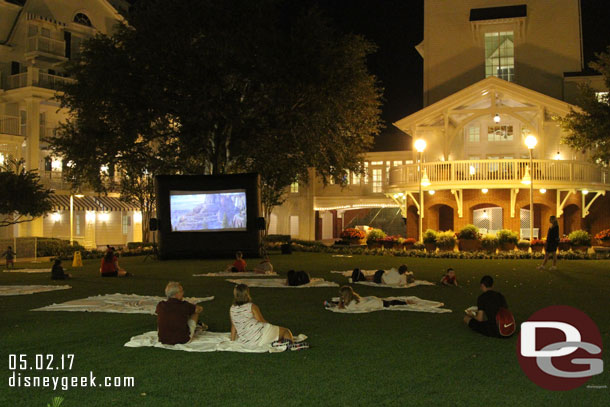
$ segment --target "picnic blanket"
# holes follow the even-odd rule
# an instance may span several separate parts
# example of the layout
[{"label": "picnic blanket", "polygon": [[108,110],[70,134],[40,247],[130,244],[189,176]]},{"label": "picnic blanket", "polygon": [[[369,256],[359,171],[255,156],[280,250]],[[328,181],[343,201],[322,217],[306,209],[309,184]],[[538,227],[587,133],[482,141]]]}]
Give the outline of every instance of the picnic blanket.
[{"label": "picnic blanket", "polygon": [[[453,311],[443,307],[445,303],[421,299],[414,296],[399,296],[397,297],[392,297],[382,298],[382,300],[391,301],[391,300],[410,301],[415,301],[415,304],[400,305],[396,305],[388,307],[379,308],[375,307],[366,308],[366,307],[355,310],[340,309],[339,307],[330,307],[325,309],[333,312],[342,313],[366,313],[383,310],[394,311],[409,311],[416,312],[439,313],[449,313]],[[332,301],[339,302],[339,297],[335,297]]]},{"label": "picnic blanket", "polygon": [[68,285],[2,285],[0,288],[0,296],[21,295],[52,291],[59,290],[71,289],[72,287]]},{"label": "picnic blanket", "polygon": [[[205,352],[224,351],[250,353],[271,353],[282,352],[286,350],[288,346],[273,347],[269,345],[261,347],[257,347],[247,346],[236,341],[230,341],[230,332],[196,332],[192,340],[186,344],[166,345],[159,342],[157,331],[150,331],[145,333],[131,338],[129,342],[125,343],[124,347],[152,347],[191,352]],[[294,341],[304,341],[307,337],[301,333]]]},{"label": "picnic blanket", "polygon": [[370,281],[360,281],[355,284],[359,284],[364,285],[376,287],[393,288],[411,288],[419,285],[430,286],[434,286],[435,284],[429,281],[423,280],[415,280],[415,281],[406,285],[389,285],[381,283],[380,284]]},{"label": "picnic blanket", "polygon": [[193,274],[193,276],[198,277],[259,277],[274,276],[279,275],[275,272],[268,271],[264,273],[244,272],[228,272],[222,271],[224,272],[215,272],[209,273]]},{"label": "picnic blanket", "polygon": [[351,255],[335,254],[333,255],[331,256],[333,257],[335,257],[342,258],[340,257],[349,258],[354,257]]},{"label": "picnic blanket", "polygon": [[336,283],[327,281],[321,278],[312,278],[308,284],[297,286],[291,286],[287,285],[286,280],[278,278],[272,279],[232,279],[226,280],[235,284],[245,284],[251,287],[285,288],[295,288],[330,287],[337,287],[340,286]]},{"label": "picnic blanket", "polygon": [[45,269],[47,268],[42,268],[40,269],[7,269],[3,270],[3,272],[22,273],[51,273],[51,268]]},{"label": "picnic blanket", "polygon": [[[41,308],[33,309],[33,311],[73,311],[96,312],[123,313],[155,314],[157,304],[161,301],[166,300],[166,297],[148,296],[144,296],[132,294],[124,294],[116,293],[89,297],[46,306]],[[185,300],[195,304],[201,302],[214,300],[214,296],[201,298],[193,297],[186,297]]]},{"label": "picnic blanket", "polygon": [[[330,272],[332,273],[341,274],[346,277],[350,277],[352,276],[353,270],[347,270],[343,271],[331,270]],[[362,273],[366,276],[370,276],[374,275],[377,270],[361,270]]]}]

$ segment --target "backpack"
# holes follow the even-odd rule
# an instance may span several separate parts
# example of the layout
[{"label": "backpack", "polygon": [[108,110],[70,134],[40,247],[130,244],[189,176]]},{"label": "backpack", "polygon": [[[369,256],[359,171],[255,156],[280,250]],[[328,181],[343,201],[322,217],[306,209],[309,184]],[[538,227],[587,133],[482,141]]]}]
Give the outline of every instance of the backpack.
[{"label": "backpack", "polygon": [[507,308],[501,307],[498,311],[496,315],[496,321],[498,329],[500,336],[507,337],[511,336],[515,333],[516,329],[516,323],[513,315]]},{"label": "backpack", "polygon": [[357,268],[353,270],[352,277],[352,282],[365,281],[366,281],[366,278],[364,274],[360,269]]}]

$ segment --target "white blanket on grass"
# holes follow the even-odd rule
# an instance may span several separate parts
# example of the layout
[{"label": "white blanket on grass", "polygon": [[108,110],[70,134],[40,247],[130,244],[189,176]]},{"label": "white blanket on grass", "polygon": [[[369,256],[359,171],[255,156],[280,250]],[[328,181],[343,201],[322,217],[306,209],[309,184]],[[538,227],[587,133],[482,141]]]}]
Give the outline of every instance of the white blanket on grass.
[{"label": "white blanket on grass", "polygon": [[[341,274],[346,277],[350,277],[352,276],[353,270],[347,270],[343,271],[331,270],[330,272],[332,273]],[[361,270],[362,273],[366,276],[370,276],[374,275],[377,270]]]},{"label": "white blanket on grass", "polygon": [[327,281],[321,278],[312,278],[308,284],[297,286],[288,286],[285,279],[275,279],[232,279],[226,280],[235,284],[245,284],[251,287],[285,288],[301,288],[324,287],[338,287],[339,285],[333,282]]},{"label": "white blanket on grass", "polygon": [[[73,311],[96,312],[123,313],[155,314],[157,304],[162,301],[167,299],[163,297],[151,296],[144,296],[132,294],[111,294],[95,296],[69,301],[59,304],[55,304],[32,310],[35,311]],[[183,299],[194,304],[206,301],[212,301],[214,296],[201,298],[193,297],[188,297]]]},{"label": "white blanket on grass", "polygon": [[198,277],[259,277],[274,276],[279,275],[275,272],[268,271],[264,273],[244,272],[228,272],[222,271],[224,272],[217,272],[197,274],[193,274],[193,276]]},{"label": "white blanket on grass", "polygon": [[3,270],[3,272],[20,273],[49,273],[51,272],[51,268],[42,268],[38,269],[7,269]]},{"label": "white blanket on grass", "polygon": [[2,285],[0,288],[0,296],[21,295],[52,291],[59,290],[71,289],[72,287],[68,285]]},{"label": "white blanket on grass", "polygon": [[[382,300],[390,301],[395,300],[415,302],[414,304],[396,305],[388,307],[370,306],[371,307],[364,306],[349,310],[336,307],[325,308],[331,312],[343,313],[366,313],[383,310],[394,311],[409,311],[416,312],[439,313],[449,313],[453,311],[443,307],[445,303],[421,299],[414,296],[400,296],[398,297],[392,297],[382,298]],[[363,302],[364,305],[369,304],[375,304],[376,301],[367,302]],[[335,297],[332,301],[339,302],[339,297]]]},{"label": "white blanket on grass", "polygon": [[[224,351],[248,353],[272,353],[285,351],[288,346],[274,347],[270,345],[253,347],[242,344],[236,341],[230,341],[230,332],[209,332],[207,331],[196,333],[192,340],[186,344],[166,345],[159,342],[157,331],[152,331],[133,337],[123,346],[128,347],[153,347],[191,352],[205,352]],[[302,334],[298,336],[301,341],[307,338]]]},{"label": "white blanket on grass", "polygon": [[371,281],[360,281],[355,284],[359,284],[364,285],[376,287],[393,288],[410,288],[421,285],[428,286],[434,286],[435,284],[429,281],[423,280],[415,280],[415,281],[406,285],[389,285],[381,283],[381,284],[376,283]]}]

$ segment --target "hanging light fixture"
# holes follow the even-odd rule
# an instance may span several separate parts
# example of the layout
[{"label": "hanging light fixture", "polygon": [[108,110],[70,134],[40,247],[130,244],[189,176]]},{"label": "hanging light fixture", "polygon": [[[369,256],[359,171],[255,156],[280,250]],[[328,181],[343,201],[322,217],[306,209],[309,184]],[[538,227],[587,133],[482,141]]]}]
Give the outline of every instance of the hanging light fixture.
[{"label": "hanging light fixture", "polygon": [[546,193],[547,190],[544,188],[542,188],[538,191],[543,194]]},{"label": "hanging light fixture", "polygon": [[500,123],[501,119],[499,114],[497,113],[496,113],[493,119],[494,122],[496,123]]},{"label": "hanging light fixture", "polygon": [[483,194],[487,194],[488,193],[488,189],[486,188],[484,188],[481,190]]},{"label": "hanging light fixture", "polygon": [[435,190],[430,190],[429,193],[430,195],[434,195],[435,194]]},{"label": "hanging light fixture", "polygon": [[489,216],[486,210],[484,210],[483,213],[482,218],[485,219],[489,219]]},{"label": "hanging light fixture", "polygon": [[426,169],[424,167],[421,180],[421,186],[423,187],[427,187],[431,185],[430,181],[427,175]]}]

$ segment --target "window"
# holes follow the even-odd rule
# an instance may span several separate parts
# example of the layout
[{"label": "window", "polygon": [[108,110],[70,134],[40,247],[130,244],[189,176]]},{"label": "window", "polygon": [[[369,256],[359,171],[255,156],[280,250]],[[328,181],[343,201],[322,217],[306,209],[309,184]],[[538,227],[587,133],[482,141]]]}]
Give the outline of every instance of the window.
[{"label": "window", "polygon": [[81,235],[81,218],[80,214],[75,214],[74,218],[75,224],[75,234],[78,235],[76,236]]},{"label": "window", "polygon": [[480,127],[476,126],[478,127],[469,127],[467,131],[467,138],[468,142],[475,143],[481,142],[480,141]]},{"label": "window", "polygon": [[[529,227],[530,221],[530,216],[531,214],[529,209],[520,208],[520,237],[523,239],[529,239],[530,231]],[[534,238],[539,238],[539,228],[533,228],[533,232]]]},{"label": "window", "polygon": [[382,170],[380,169],[373,169],[372,171],[373,187],[373,192],[382,192],[382,181],[383,183],[382,176]]},{"label": "window", "polygon": [[369,166],[368,162],[365,162],[364,165],[365,169],[364,180],[364,184],[368,184],[369,180]]},{"label": "window", "polygon": [[354,172],[351,173],[352,177],[352,184],[357,185],[359,185],[361,180],[361,176],[360,173]]},{"label": "window", "polygon": [[294,181],[296,182],[291,183],[290,188],[290,192],[293,193],[298,193],[299,191],[299,185],[298,181]]},{"label": "window", "polygon": [[486,208],[478,209],[473,210],[473,224],[480,229],[481,233],[485,234],[489,233],[494,234],[503,227],[503,212],[501,207],[490,207]]},{"label": "window", "polygon": [[79,24],[90,27],[92,26],[91,22],[87,15],[86,15],[82,13],[77,13],[75,16],[73,21],[78,24]]},{"label": "window", "polygon": [[509,141],[513,141],[513,125],[498,125],[496,126],[488,126],[488,142]]},{"label": "window", "polygon": [[378,166],[383,165],[383,161],[373,161],[369,164],[371,164],[371,166]]},{"label": "window", "polygon": [[403,165],[402,164],[402,161],[393,161],[393,165],[394,167],[399,166]]},{"label": "window", "polygon": [[511,30],[506,32],[501,32],[485,33],[485,77],[495,76],[499,78],[512,82],[514,81],[514,36]]},{"label": "window", "polygon": [[299,234],[299,216],[290,215],[290,233],[291,237],[297,237]]},{"label": "window", "polygon": [[123,215],[122,218],[122,232],[124,235],[128,234],[129,227],[131,222],[129,221],[131,220],[129,215]]}]

